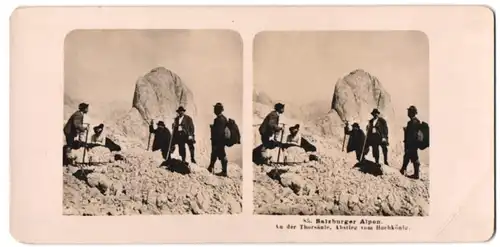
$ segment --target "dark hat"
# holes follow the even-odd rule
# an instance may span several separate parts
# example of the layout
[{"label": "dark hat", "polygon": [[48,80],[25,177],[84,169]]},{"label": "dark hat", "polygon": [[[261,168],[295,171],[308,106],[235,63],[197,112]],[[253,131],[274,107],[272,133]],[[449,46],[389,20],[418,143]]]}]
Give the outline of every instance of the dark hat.
[{"label": "dark hat", "polygon": [[407,110],[416,114],[417,112],[417,108],[415,106],[411,105]]},{"label": "dark hat", "polygon": [[87,103],[83,103],[83,102],[79,104],[78,108],[81,110],[86,109],[89,105]]},{"label": "dark hat", "polygon": [[359,124],[355,122],[355,123],[352,124],[352,127],[355,128],[360,128]]},{"label": "dark hat", "polygon": [[298,124],[295,125],[290,127],[289,130],[292,131],[292,130],[297,129],[297,131],[300,127],[300,125]]},{"label": "dark hat", "polygon": [[277,103],[276,105],[275,103],[274,109],[276,110],[280,110],[284,109],[285,105],[281,103]]},{"label": "dark hat", "polygon": [[223,109],[224,108],[222,104],[223,103],[219,103],[219,102],[215,104],[214,107],[214,108],[218,108]]},{"label": "dark hat", "polygon": [[380,114],[380,111],[376,108],[374,109],[373,109],[371,113],[372,115],[376,114]]},{"label": "dark hat", "polygon": [[95,130],[99,129],[103,129],[104,127],[104,126],[102,123],[98,125],[93,128]]},{"label": "dark hat", "polygon": [[176,111],[177,112],[182,112],[180,111],[185,112],[186,111],[184,107],[180,106]]},{"label": "dark hat", "polygon": [[158,121],[157,125],[160,126],[161,126],[165,127],[165,123],[162,121]]}]

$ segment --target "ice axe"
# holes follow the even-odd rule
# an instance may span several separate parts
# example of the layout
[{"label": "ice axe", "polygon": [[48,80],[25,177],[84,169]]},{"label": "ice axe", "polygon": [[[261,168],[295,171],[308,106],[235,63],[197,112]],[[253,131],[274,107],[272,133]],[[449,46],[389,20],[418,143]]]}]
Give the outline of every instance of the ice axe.
[{"label": "ice axe", "polygon": [[83,167],[83,164],[85,164],[85,159],[87,147],[87,142],[89,129],[90,125],[89,123],[85,123],[84,125],[87,125],[87,128],[84,142],[83,151],[82,163],[80,165],[80,169],[83,175],[84,175],[85,171]]},{"label": "ice axe", "polygon": [[278,154],[276,164],[276,166],[279,162],[279,160],[282,148],[283,139],[285,127],[285,125],[286,124],[282,123],[282,128],[281,132],[280,141],[278,148],[279,148],[278,150]]}]

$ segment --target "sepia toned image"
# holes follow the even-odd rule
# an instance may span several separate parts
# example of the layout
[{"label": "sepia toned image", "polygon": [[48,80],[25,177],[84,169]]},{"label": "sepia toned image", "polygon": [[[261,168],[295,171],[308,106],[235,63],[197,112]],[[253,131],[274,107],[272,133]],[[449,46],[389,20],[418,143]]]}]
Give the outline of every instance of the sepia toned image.
[{"label": "sepia toned image", "polygon": [[261,32],[254,39],[254,84],[253,107],[254,149],[252,153],[254,166],[254,213],[276,215],[337,215],[374,216],[428,216],[431,201],[429,191],[429,101],[429,47],[427,37],[423,32],[411,31],[362,31],[298,32]]},{"label": "sepia toned image", "polygon": [[238,33],[224,30],[74,30],[66,36],[64,54],[64,107],[63,132],[64,136],[63,161],[63,214],[91,216],[182,214],[239,214],[242,210],[242,164],[239,126],[242,120],[242,42]]},{"label": "sepia toned image", "polygon": [[495,140],[494,11],[486,6],[357,5],[353,6],[170,6],[19,7],[10,15],[10,172],[9,225],[12,238],[23,243],[53,244],[280,243],[338,243],[483,242],[491,239],[495,232]]}]

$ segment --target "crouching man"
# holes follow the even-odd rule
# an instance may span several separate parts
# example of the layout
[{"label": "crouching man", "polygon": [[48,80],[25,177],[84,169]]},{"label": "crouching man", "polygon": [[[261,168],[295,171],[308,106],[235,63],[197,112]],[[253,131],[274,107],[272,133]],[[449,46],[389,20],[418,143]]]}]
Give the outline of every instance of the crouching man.
[{"label": "crouching man", "polygon": [[154,130],[153,124],[153,120],[152,119],[149,128],[150,133],[154,133],[155,136],[153,142],[152,150],[153,152],[159,150],[161,150],[162,156],[166,161],[170,160],[172,152],[173,152],[175,146],[171,145],[171,140],[172,136],[170,132],[163,121],[158,121],[156,130],[155,128]]},{"label": "crouching man", "polygon": [[222,103],[217,103],[214,107],[214,113],[216,116],[212,125],[211,126],[211,148],[212,146],[210,164],[208,168],[208,172],[212,173],[214,168],[215,162],[219,159],[221,163],[222,167],[222,172],[216,175],[227,177],[227,169],[228,161],[225,150],[226,144],[226,128],[228,121],[226,117],[223,114],[224,109]]},{"label": "crouching man", "polygon": [[368,152],[368,148],[365,147],[365,139],[366,137],[364,132],[363,131],[360,127],[358,123],[354,123],[352,124],[352,128],[353,129],[349,130],[349,124],[347,121],[344,129],[344,133],[349,136],[347,147],[347,151],[348,153],[354,151],[355,151],[358,162],[362,161]]}]

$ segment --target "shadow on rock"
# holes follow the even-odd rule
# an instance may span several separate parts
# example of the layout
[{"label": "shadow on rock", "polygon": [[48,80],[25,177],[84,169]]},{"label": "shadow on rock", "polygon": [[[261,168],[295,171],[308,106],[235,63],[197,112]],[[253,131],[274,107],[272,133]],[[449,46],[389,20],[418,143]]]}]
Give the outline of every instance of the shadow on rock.
[{"label": "shadow on rock", "polygon": [[262,156],[261,150],[262,148],[262,144],[253,149],[252,156],[252,160],[254,164],[259,165],[264,165],[266,163],[266,159]]},{"label": "shadow on rock", "polygon": [[88,184],[88,178],[87,176],[93,172],[93,170],[85,169],[80,169],[78,170],[72,174],[73,176],[82,181],[83,181]]},{"label": "shadow on rock", "polygon": [[187,163],[177,159],[172,159],[165,161],[159,166],[161,167],[165,167],[167,170],[185,175],[190,173],[190,171],[189,167]]},{"label": "shadow on rock", "polygon": [[270,170],[267,174],[271,179],[276,180],[280,182],[281,182],[281,175],[287,172],[287,170],[275,168],[275,169]]},{"label": "shadow on rock", "polygon": [[368,160],[364,160],[355,164],[353,168],[357,168],[360,171],[364,173],[373,175],[374,176],[379,176],[383,174],[383,172],[380,165]]}]

